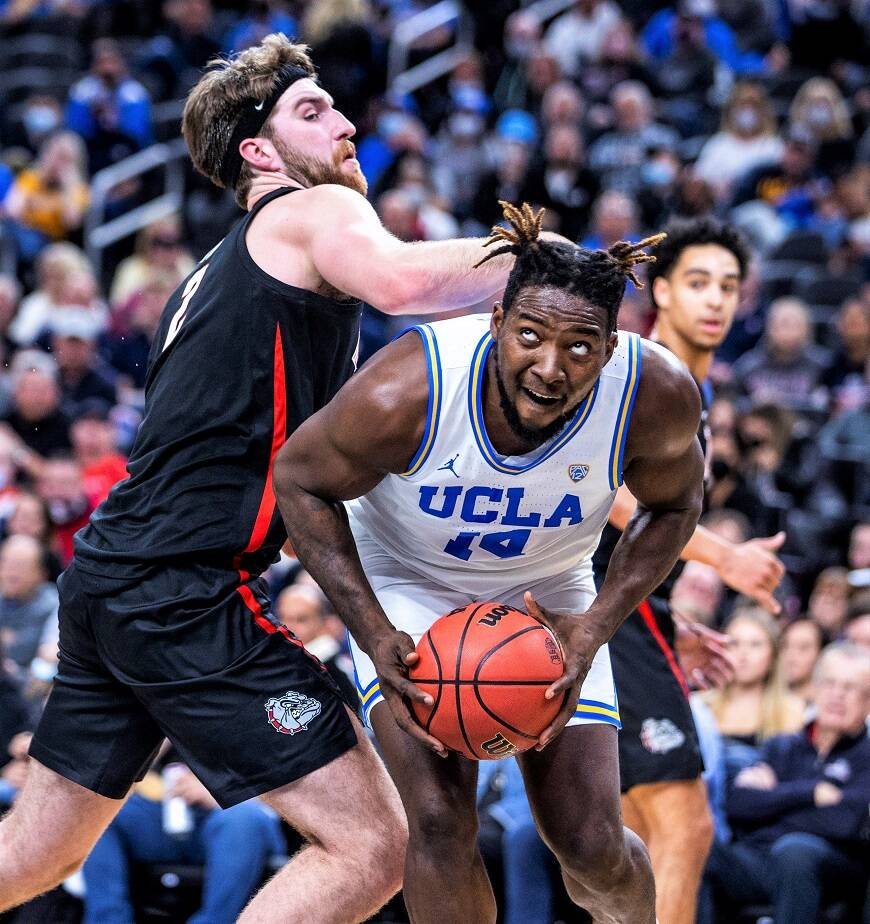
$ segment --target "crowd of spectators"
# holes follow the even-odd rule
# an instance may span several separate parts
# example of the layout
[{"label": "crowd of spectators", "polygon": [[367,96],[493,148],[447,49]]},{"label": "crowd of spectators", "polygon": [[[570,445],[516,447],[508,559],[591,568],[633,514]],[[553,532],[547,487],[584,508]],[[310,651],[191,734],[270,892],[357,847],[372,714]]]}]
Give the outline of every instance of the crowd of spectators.
[{"label": "crowd of spectators", "polygon": [[[57,656],[57,577],[71,558],[72,536],[120,478],[142,413],[147,357],[162,308],[171,292],[240,213],[230,197],[187,170],[182,211],[150,222],[94,259],[85,230],[98,172],[153,144],[178,138],[179,104],[207,62],[279,30],[310,43],[323,83],[356,126],[358,154],[375,208],[392,234],[409,241],[484,234],[500,217],[499,198],[546,207],[546,225],[591,248],[656,232],[672,216],[718,215],[742,229],[754,253],[736,321],[714,364],[708,526],[736,541],[785,531],[782,612],[776,621],[735,595],[703,564],[686,566],[674,590],[674,608],[729,635],[738,669],[728,688],[693,696],[704,741],[718,839],[700,912],[713,922],[717,903],[776,903],[781,890],[773,874],[747,881],[746,895],[727,892],[732,864],[779,869],[786,875],[831,863],[829,846],[846,865],[867,855],[870,833],[846,809],[870,798],[868,757],[858,740],[867,711],[866,666],[870,661],[870,12],[867,0],[577,0],[542,20],[536,4],[510,0],[464,4],[475,42],[448,74],[409,94],[387,85],[388,47],[395,25],[431,5],[423,0],[164,0],[0,0],[0,625],[0,803],[9,804],[27,773],[27,740],[51,683]],[[559,910],[551,857],[537,840],[510,764],[481,775],[482,839],[505,895],[505,921],[550,922]],[[315,587],[286,560],[270,572],[278,612],[342,680],[349,671],[341,626]],[[136,800],[119,819],[85,877],[106,876],[102,861],[117,864],[126,824],[148,832],[122,864],[147,858],[208,861],[208,836],[185,852],[172,839],[158,843],[159,817]],[[155,197],[153,176],[121,181],[109,191],[105,217],[118,217]],[[647,334],[653,320],[646,294],[630,286],[620,313],[620,327]],[[398,331],[394,321],[369,308],[363,321],[363,361]],[[450,45],[460,24],[456,21],[426,34],[409,51],[412,65]],[[237,836],[207,816],[215,810],[194,784],[179,787],[199,813],[196,829]],[[241,830],[262,829],[252,867],[260,871],[276,850],[270,823],[240,817]],[[847,729],[820,690],[864,716]],[[835,663],[852,679],[838,694],[830,675]],[[854,758],[852,777],[836,776]],[[92,920],[116,920],[91,908]]]}]

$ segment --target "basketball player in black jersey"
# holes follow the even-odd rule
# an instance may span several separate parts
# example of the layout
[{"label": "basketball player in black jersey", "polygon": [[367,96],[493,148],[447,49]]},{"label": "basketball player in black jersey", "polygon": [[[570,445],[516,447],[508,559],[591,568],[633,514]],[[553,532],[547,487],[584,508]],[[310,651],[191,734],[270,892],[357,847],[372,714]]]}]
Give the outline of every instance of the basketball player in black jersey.
[{"label": "basketball player in black jersey", "polygon": [[[609,643],[623,724],[619,740],[624,822],[641,836],[649,847],[656,883],[658,920],[672,924],[693,924],[697,890],[712,837],[712,823],[707,800],[697,736],[688,701],[688,685],[674,649],[678,629],[668,604],[674,573],[622,625]],[[658,317],[651,338],[671,350],[686,365],[699,387],[705,410],[699,437],[703,449],[706,445],[705,420],[711,392],[707,378],[716,348],[723,342],[734,317],[748,258],[745,244],[734,229],[710,219],[672,222],[664,241],[654,249],[648,288]],[[785,570],[774,554],[784,535],[734,545],[698,525],[681,557],[711,565],[729,587],[752,597],[774,614],[779,608],[772,595]],[[681,629],[694,649],[694,678],[702,683],[724,679],[730,669],[721,636],[700,626],[684,624]],[[597,581],[601,582],[616,542],[637,506],[627,487],[621,486],[595,560]]]},{"label": "basketball player in black jersey", "polygon": [[404,244],[386,233],[364,196],[366,184],[354,155],[353,128],[318,84],[305,48],[275,34],[232,60],[216,62],[190,93],[182,126],[195,166],[220,186],[231,188],[248,213],[200,263],[170,298],[154,340],[147,373],[145,415],[129,459],[129,474],[77,535],[74,562],[60,579],[60,663],[55,686],[31,746],[32,770],[14,809],[0,824],[0,912],[56,885],[80,865],[166,736],[223,807],[258,795],[311,840],[248,906],[241,921],[352,922],[366,919],[400,887],[407,827],[394,787],[328,675],[272,614],[262,572],[276,557],[287,535],[276,507],[271,472],[276,451],[301,422],[327,403],[353,371],[362,299],[388,313],[432,311],[471,305],[503,288],[514,259],[506,256],[473,270],[486,252],[478,240]]}]

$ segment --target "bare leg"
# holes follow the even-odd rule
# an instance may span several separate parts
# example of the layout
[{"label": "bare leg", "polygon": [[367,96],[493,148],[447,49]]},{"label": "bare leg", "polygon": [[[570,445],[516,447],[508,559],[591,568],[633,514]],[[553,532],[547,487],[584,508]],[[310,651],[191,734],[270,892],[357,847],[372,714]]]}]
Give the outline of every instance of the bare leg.
[{"label": "bare leg", "polygon": [[642,836],[649,850],[656,883],[658,917],[662,924],[694,924],[696,911],[697,895],[706,860],[713,839],[713,828],[705,784],[701,778],[689,781],[670,781],[634,786],[623,798],[632,805],[632,818],[639,821],[637,833]]},{"label": "bare leg", "polygon": [[13,808],[0,822],[0,912],[7,910],[55,887],[81,866],[94,844],[122,806],[124,800],[111,799],[92,792],[66,779],[35,760],[31,759],[26,783]]},{"label": "bare leg", "polygon": [[533,812],[542,837],[559,860],[567,890],[573,901],[590,912],[596,922],[604,924],[654,924],[655,888],[648,855],[641,840],[622,823],[616,729],[603,723],[569,727],[542,752],[530,751],[519,758]]},{"label": "bare leg", "polygon": [[496,917],[495,898],[477,846],[476,764],[454,754],[440,759],[397,727],[387,704],[380,702],[372,710],[372,721],[388,767],[397,785],[408,817],[409,843],[405,866],[404,897],[413,924],[441,924],[466,921],[475,924],[494,924]]},{"label": "bare leg", "polygon": [[239,918],[240,924],[350,924],[365,920],[387,902],[401,887],[407,829],[399,797],[385,769],[356,721],[358,746],[318,770],[263,797],[265,801],[308,838],[309,843],[255,896]]}]

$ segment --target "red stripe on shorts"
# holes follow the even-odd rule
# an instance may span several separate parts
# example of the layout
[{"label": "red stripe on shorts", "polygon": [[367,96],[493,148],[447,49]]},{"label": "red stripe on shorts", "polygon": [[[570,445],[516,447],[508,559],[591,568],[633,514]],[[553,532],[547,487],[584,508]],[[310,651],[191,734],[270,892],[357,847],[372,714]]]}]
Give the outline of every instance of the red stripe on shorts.
[{"label": "red stripe on shorts", "polygon": [[672,673],[678,682],[685,696],[689,698],[689,689],[684,675],[677,661],[674,653],[661,633],[653,612],[648,600],[644,600],[638,605],[638,610],[645,624],[653,636],[665,657]]}]

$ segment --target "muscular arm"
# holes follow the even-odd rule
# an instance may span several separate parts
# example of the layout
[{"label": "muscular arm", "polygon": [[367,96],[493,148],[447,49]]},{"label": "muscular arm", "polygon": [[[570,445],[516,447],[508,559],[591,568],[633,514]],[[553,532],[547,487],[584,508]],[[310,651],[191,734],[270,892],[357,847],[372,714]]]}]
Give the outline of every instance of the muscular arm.
[{"label": "muscular arm", "polygon": [[434,312],[466,307],[493,296],[504,288],[513,262],[513,256],[500,256],[475,269],[474,265],[487,254],[482,239],[461,239],[445,241],[406,243],[386,232],[372,206],[360,195],[343,187],[324,185],[303,192],[311,204],[307,204],[300,222],[298,209],[293,212],[292,227],[287,230],[308,252],[315,272],[334,288],[360,299],[388,314]]},{"label": "muscular arm", "polygon": [[[783,543],[785,536],[781,533],[773,537],[756,539],[736,544],[698,524],[680,555],[683,560],[700,562],[714,568],[725,583],[734,590],[749,595],[771,613],[777,614],[782,608],[772,595],[784,574],[784,567],[774,553]],[[609,523],[623,531],[636,510],[637,501],[625,484],[619,488],[617,497],[609,516]]]},{"label": "muscular arm", "polygon": [[401,697],[430,701],[403,674],[416,657],[410,637],[397,632],[382,609],[364,573],[342,501],[357,498],[374,488],[388,473],[405,471],[421,440],[426,417],[428,389],[422,345],[417,334],[408,334],[381,350],[341,390],[327,406],[303,423],[278,452],[273,471],[276,496],[295,554],[328,597],[362,649],[372,658],[381,680],[381,689],[400,726],[441,754],[443,747],[413,722]]},{"label": "muscular arm", "polygon": [[696,387],[687,372],[662,350],[645,346],[643,360],[643,372],[631,421],[623,478],[636,501],[636,508],[626,522],[623,534],[611,557],[605,581],[595,602],[584,618],[592,635],[603,642],[610,638],[624,619],[664,578],[673,566],[696,526],[701,509],[703,486],[703,458],[696,435],[700,416],[700,399]]}]

